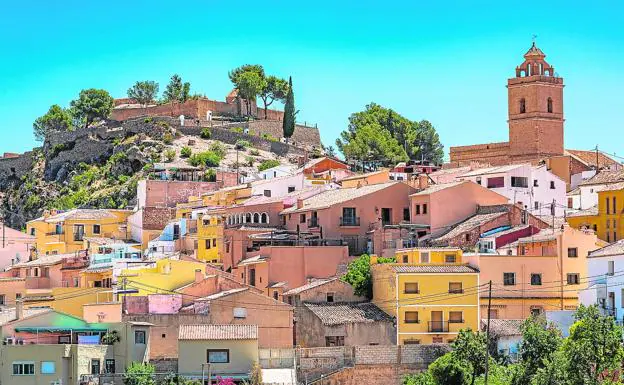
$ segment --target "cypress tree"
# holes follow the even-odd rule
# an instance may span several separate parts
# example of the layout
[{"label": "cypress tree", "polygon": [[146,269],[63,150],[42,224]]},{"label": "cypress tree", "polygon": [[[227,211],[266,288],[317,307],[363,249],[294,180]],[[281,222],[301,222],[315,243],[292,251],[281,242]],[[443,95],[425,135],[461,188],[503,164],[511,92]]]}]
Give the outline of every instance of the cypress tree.
[{"label": "cypress tree", "polygon": [[289,84],[284,111],[283,128],[283,133],[284,137],[288,140],[293,134],[295,129],[295,117],[294,94],[292,84],[292,79],[293,78],[289,77]]}]

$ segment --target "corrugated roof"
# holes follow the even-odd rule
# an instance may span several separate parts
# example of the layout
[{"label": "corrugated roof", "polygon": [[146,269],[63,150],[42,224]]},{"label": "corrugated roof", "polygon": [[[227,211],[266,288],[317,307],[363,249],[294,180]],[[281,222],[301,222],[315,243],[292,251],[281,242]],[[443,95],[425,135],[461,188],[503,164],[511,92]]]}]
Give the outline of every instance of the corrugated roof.
[{"label": "corrugated roof", "polygon": [[384,183],[374,184],[351,188],[342,188],[323,192],[303,200],[303,207],[298,209],[296,205],[280,212],[284,214],[320,209],[330,207],[334,205],[356,199],[367,195],[372,194],[401,183],[402,182],[391,182],[389,183]]},{"label": "corrugated roof", "polygon": [[372,303],[304,303],[305,306],[320,319],[323,325],[330,326],[355,323],[393,322],[391,317]]},{"label": "corrugated roof", "polygon": [[213,324],[192,324],[190,325],[180,325],[179,332],[179,340],[253,340],[258,338],[258,326],[256,325]]},{"label": "corrugated roof", "polygon": [[398,273],[477,273],[480,271],[472,266],[464,265],[432,265],[406,265],[396,264],[392,265],[392,269]]},{"label": "corrugated roof", "polygon": [[423,190],[410,195],[411,196],[417,196],[428,195],[448,188],[452,188],[461,184],[466,183],[471,183],[473,182],[465,181],[455,181],[457,182],[452,182],[448,183],[440,184],[433,185]]},{"label": "corrugated roof", "polygon": [[334,281],[338,279],[336,276],[335,278],[321,279],[316,279],[305,285],[295,288],[291,289],[284,293],[284,295],[294,295],[299,294],[303,292],[326,284]]},{"label": "corrugated roof", "polygon": [[589,253],[588,257],[593,258],[595,257],[614,256],[624,255],[624,240],[620,240],[607,246]]}]

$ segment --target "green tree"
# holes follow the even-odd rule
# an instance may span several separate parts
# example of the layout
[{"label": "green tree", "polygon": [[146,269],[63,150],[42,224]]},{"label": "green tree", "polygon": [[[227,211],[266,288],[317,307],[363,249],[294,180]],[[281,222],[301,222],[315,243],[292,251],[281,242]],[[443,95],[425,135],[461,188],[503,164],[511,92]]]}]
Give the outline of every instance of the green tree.
[{"label": "green tree", "polygon": [[47,135],[51,132],[57,132],[70,131],[72,128],[72,117],[69,111],[55,104],[51,106],[46,114],[36,119],[33,125],[34,137],[39,141],[44,141]]},{"label": "green tree", "polygon": [[[425,120],[419,122],[410,120],[389,109],[383,107],[375,103],[371,103],[362,111],[354,113],[350,116],[348,128],[340,134],[340,138],[336,140],[337,148],[349,159],[360,159],[364,158],[369,149],[374,152],[375,147],[381,147],[386,151],[379,160],[388,165],[395,162],[397,158],[420,160],[426,160],[438,164],[442,163],[444,153],[437,132],[431,123]],[[373,146],[374,141],[358,138],[369,134],[370,127],[384,132],[376,139],[384,138],[384,145]],[[358,146],[349,146],[354,141],[359,141]]]},{"label": "green tree", "polygon": [[296,116],[297,112],[295,111],[294,92],[292,85],[292,77],[289,77],[288,86],[288,91],[287,95],[284,109],[283,130],[283,134],[287,141],[293,134],[295,129],[296,120]]},{"label": "green tree", "polygon": [[275,101],[283,101],[285,100],[289,90],[289,83],[284,79],[276,77],[277,76],[270,76],[266,77],[265,86],[261,91],[259,95],[263,101],[265,113],[265,119],[267,119],[267,111],[269,106]]},{"label": "green tree", "polygon": [[[370,257],[368,254],[363,254],[348,264],[346,275],[342,276],[342,281],[350,284],[354,289],[355,294],[361,296],[365,296],[370,299],[373,293]],[[390,263],[395,262],[395,258],[385,258],[379,257],[377,261],[380,263]]]},{"label": "green tree", "polygon": [[229,77],[231,82],[237,87],[238,82],[238,78],[242,73],[249,72],[254,72],[258,74],[261,78],[265,78],[265,73],[264,69],[262,65],[252,64],[247,64],[238,67],[228,72]]},{"label": "green tree", "polygon": [[613,373],[622,369],[622,362],[624,358],[624,350],[622,344],[623,329],[617,325],[613,317],[602,315],[596,306],[585,307],[580,305],[575,315],[576,321],[570,328],[570,335],[565,340],[562,347],[567,363],[568,384],[573,385],[592,385],[599,384],[605,378]]},{"label": "green tree", "polygon": [[153,365],[136,362],[132,362],[126,369],[123,381],[124,385],[155,385],[156,383],[154,379],[155,372],[155,368]]},{"label": "green tree", "polygon": [[[568,384],[567,367],[568,366],[567,359],[563,351],[561,350],[555,352],[546,359],[544,361],[540,368],[530,376],[526,376],[526,368],[521,369],[519,374],[513,379],[512,384],[525,385],[523,384],[542,385],[564,385]],[[530,382],[520,382],[522,381],[526,381],[526,379],[519,381],[518,378],[530,378]]]},{"label": "green tree", "polygon": [[436,385],[432,376],[428,370],[424,372],[415,374],[407,375],[403,378],[403,385]]},{"label": "green tree", "polygon": [[521,361],[518,372],[514,376],[513,384],[518,385],[526,384],[530,383],[532,378],[539,370],[544,368],[547,362],[552,361],[554,353],[558,350],[562,343],[561,333],[556,326],[547,323],[546,319],[541,315],[536,317],[531,317],[524,321],[521,327],[523,338],[520,347],[520,353]]},{"label": "green tree", "polygon": [[330,145],[326,149],[326,155],[330,157],[336,157],[336,152],[334,147]]},{"label": "green tree", "polygon": [[156,99],[159,89],[159,84],[153,81],[137,81],[132,87],[128,89],[127,94],[128,98],[132,99],[136,101],[144,107],[151,103]]},{"label": "green tree", "polygon": [[377,123],[373,122],[359,127],[356,134],[347,142],[341,143],[337,141],[337,146],[343,153],[347,159],[351,159],[370,162],[378,162],[387,165],[393,165],[401,161],[406,161],[408,158],[403,148],[389,131],[385,130]]},{"label": "green tree", "polygon": [[174,74],[167,85],[165,90],[163,93],[163,101],[167,103],[174,103],[172,102],[182,103],[186,102],[189,98],[190,92],[190,82],[183,82],[181,77],[177,74]]},{"label": "green tree", "polygon": [[240,74],[237,78],[237,87],[239,96],[244,99],[246,105],[247,115],[251,116],[251,103],[256,100],[258,96],[266,86],[266,80],[257,72],[248,71]]},{"label": "green tree", "polygon": [[258,171],[264,171],[271,168],[279,166],[281,163],[276,159],[268,159],[263,161],[262,161],[258,167]]},{"label": "green tree", "polygon": [[114,104],[114,100],[106,90],[92,88],[81,91],[78,99],[71,102],[71,106],[74,114],[81,122],[84,122],[84,126],[87,127],[96,120],[105,119],[109,116],[112,111]]},{"label": "green tree", "polygon": [[469,369],[470,377],[470,384],[474,384],[477,377],[478,377],[485,373],[487,355],[486,350],[487,342],[486,333],[474,332],[469,328],[461,330],[453,344],[454,352],[456,358],[464,362]]},{"label": "green tree", "polygon": [[469,385],[470,370],[469,366],[463,361],[459,359],[452,353],[447,353],[432,363],[429,367],[429,371],[436,385]]},{"label": "green tree", "polygon": [[251,371],[249,378],[249,384],[252,385],[263,385],[262,370],[258,362],[254,362],[252,366]]}]

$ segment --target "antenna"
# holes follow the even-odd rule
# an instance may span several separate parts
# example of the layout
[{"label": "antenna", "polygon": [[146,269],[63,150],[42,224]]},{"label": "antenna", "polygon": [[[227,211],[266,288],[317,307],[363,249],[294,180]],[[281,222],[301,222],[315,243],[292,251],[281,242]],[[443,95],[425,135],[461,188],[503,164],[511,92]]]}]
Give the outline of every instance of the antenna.
[{"label": "antenna", "polygon": [[538,36],[537,34],[533,34],[532,37],[532,42],[534,46],[536,42],[536,40]]}]

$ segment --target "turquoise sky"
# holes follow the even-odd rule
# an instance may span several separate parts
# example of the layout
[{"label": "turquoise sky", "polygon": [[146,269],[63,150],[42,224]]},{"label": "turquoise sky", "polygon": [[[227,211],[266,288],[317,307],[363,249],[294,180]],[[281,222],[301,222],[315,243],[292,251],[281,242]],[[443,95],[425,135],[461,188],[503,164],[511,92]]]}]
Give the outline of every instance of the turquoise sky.
[{"label": "turquoise sky", "polygon": [[169,77],[176,72],[192,83],[192,90],[222,101],[231,87],[226,71],[244,63],[262,63],[268,73],[293,77],[300,120],[319,124],[324,144],[333,144],[340,131],[346,128],[348,116],[373,100],[412,119],[429,119],[438,129],[448,157],[448,146],[507,140],[507,109],[506,82],[530,46],[532,34],[538,34],[537,43],[565,82],[566,147],[587,150],[598,144],[603,150],[623,156],[624,64],[624,7],[623,3],[594,1],[577,8],[572,2],[492,2],[342,1],[286,2],[208,1],[108,1],[25,1],[4,3],[0,15],[0,116],[0,151],[25,151],[36,145],[32,133],[32,121],[55,103],[66,105],[84,88],[105,88],[115,97],[124,97],[127,89],[135,80],[157,80],[163,89]]}]

